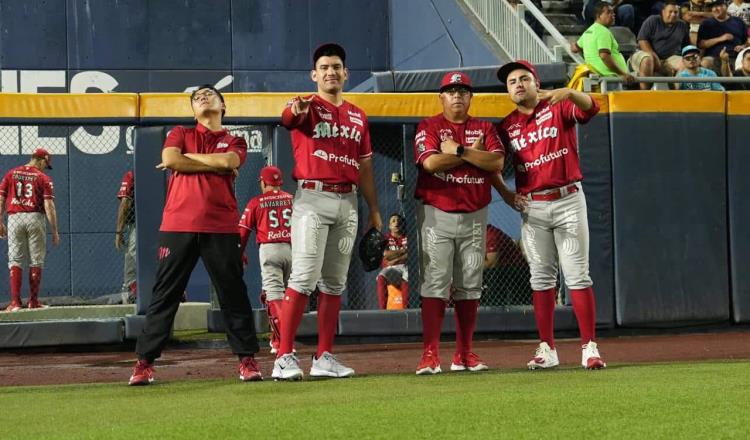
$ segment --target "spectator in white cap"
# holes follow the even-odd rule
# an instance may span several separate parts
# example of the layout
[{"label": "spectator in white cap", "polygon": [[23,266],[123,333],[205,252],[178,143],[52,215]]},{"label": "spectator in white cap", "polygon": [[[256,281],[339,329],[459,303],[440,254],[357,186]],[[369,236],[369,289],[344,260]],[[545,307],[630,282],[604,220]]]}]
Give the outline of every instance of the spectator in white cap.
[{"label": "spectator in white cap", "polygon": [[[717,78],[716,72],[700,66],[701,60],[700,48],[692,45],[688,45],[681,50],[684,68],[675,76],[684,78],[687,77],[694,77]],[[713,82],[698,82],[684,83],[679,83],[679,90],[705,90],[724,91],[724,88],[719,83]]]},{"label": "spectator in white cap", "polygon": [[[721,68],[722,76],[733,77],[750,77],[750,48],[745,48],[740,52],[735,61],[734,68],[733,70],[731,67],[729,55],[727,51],[723,50],[720,55],[722,63]],[[750,82],[748,83],[742,83],[726,84],[726,90],[750,90]]]}]

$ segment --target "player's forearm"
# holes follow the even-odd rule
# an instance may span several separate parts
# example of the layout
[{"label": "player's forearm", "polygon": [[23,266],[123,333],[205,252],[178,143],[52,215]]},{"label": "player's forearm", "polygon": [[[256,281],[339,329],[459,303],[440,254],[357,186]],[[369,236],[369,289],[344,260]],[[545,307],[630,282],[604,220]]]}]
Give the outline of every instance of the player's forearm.
[{"label": "player's forearm", "polygon": [[130,199],[126,198],[122,198],[119,205],[118,210],[117,222],[116,227],[116,232],[122,232],[125,226],[127,218],[126,217],[130,207]]},{"label": "player's forearm", "polygon": [[56,210],[54,203],[50,200],[45,200],[44,204],[45,206],[45,210],[46,216],[52,230],[52,234],[54,235],[58,234],[58,228]]},{"label": "player's forearm", "polygon": [[496,265],[498,258],[498,256],[496,252],[491,252],[493,253],[489,253],[485,254],[485,258],[483,266],[484,269],[492,268]]},{"label": "player's forearm", "polygon": [[372,158],[368,158],[360,160],[360,170],[359,182],[360,190],[368,206],[369,213],[379,210],[376,191],[374,181],[374,176],[372,162]]},{"label": "player's forearm", "polygon": [[393,261],[403,257],[405,255],[405,251],[401,250],[385,250],[384,253],[384,258],[388,261]]},{"label": "player's forearm", "polygon": [[457,167],[465,163],[463,160],[455,155],[442,153],[437,153],[429,156],[422,163],[422,168],[429,173],[433,174],[446,171]]},{"label": "player's forearm", "polygon": [[461,158],[466,162],[488,172],[497,173],[502,170],[504,162],[504,155],[502,154],[479,150],[472,148],[465,148]]},{"label": "player's forearm", "polygon": [[490,179],[492,185],[499,194],[505,199],[508,197],[513,195],[513,193],[507,186],[502,178],[501,174],[493,174]]},{"label": "player's forearm", "polygon": [[175,171],[187,174],[212,172],[210,173],[220,173],[226,171],[212,167],[191,159],[185,157],[185,160],[180,160],[175,162],[170,165],[165,164],[165,167]]},{"label": "player's forearm", "polygon": [[239,227],[240,241],[241,253],[245,254],[244,253],[250,236],[250,230],[244,227]]},{"label": "player's forearm", "polygon": [[0,197],[0,222],[2,222],[5,214],[5,204],[6,198],[1,196]]},{"label": "player's forearm", "polygon": [[193,160],[202,164],[216,169],[228,171],[240,167],[240,160],[236,153],[228,152],[230,153],[199,154],[197,153],[190,153],[184,154],[184,157]]},{"label": "player's forearm", "polygon": [[591,109],[594,105],[593,101],[593,97],[585,93],[572,89],[571,88],[569,99],[573,104],[583,111],[587,111]]},{"label": "player's forearm", "polygon": [[281,119],[281,123],[285,128],[290,129],[294,128],[302,124],[306,118],[308,113],[307,112],[294,115],[290,107],[288,107],[283,110]]}]

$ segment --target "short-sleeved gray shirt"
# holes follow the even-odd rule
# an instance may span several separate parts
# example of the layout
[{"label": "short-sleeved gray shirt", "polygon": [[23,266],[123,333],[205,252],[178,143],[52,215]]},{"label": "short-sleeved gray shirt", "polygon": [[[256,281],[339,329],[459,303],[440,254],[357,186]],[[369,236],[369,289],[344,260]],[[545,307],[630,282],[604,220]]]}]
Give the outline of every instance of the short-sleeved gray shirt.
[{"label": "short-sleeved gray shirt", "polygon": [[677,20],[673,25],[667,26],[660,15],[652,15],[643,22],[637,37],[638,41],[645,40],[649,42],[660,59],[666,59],[671,56],[676,55],[681,55],[681,48],[689,44],[689,28],[688,24],[681,20]]}]

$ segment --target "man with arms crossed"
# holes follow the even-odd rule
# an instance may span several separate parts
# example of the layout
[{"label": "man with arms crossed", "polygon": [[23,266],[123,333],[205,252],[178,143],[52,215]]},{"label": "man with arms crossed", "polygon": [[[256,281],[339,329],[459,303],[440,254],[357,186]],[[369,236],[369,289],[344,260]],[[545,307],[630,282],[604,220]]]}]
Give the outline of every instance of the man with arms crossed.
[{"label": "man with arms crossed", "polygon": [[337,326],[342,294],[345,289],[350,260],[356,237],[358,220],[356,190],[360,190],[368,206],[369,220],[367,228],[382,229],[373,177],[372,153],[368,120],[362,110],[343,99],[342,90],[349,73],[345,66],[346,53],[340,45],[328,42],[314,50],[311,78],[317,85],[317,93],[306,97],[293,99],[282,112],[282,125],[290,130],[295,164],[292,176],[299,184],[294,198],[292,220],[292,271],[283,301],[281,320],[281,344],[271,377],[278,380],[300,380],[303,374],[293,350],[294,339],[310,294],[318,287],[320,293],[318,301],[318,349],[312,360],[310,375],[314,377],[348,377],[354,375],[354,370],[341,364],[332,353],[333,342]]},{"label": "man with arms crossed", "polygon": [[197,125],[193,128],[178,126],[170,131],[164,143],[161,162],[156,168],[171,170],[159,238],[158,265],[156,277],[143,331],[137,340],[136,351],[138,359],[128,385],[147,385],[153,381],[153,361],[159,357],[168,340],[183,293],[198,259],[202,259],[213,284],[216,288],[231,349],[239,358],[239,376],[241,381],[255,381],[263,379],[253,355],[259,351],[251,309],[244,281],[238,228],[239,214],[233,188],[236,171],[244,163],[248,146],[243,138],[230,135],[221,125],[225,110],[224,97],[213,86],[204,85],[192,93],[190,98]]},{"label": "man with arms crossed", "polygon": [[460,72],[450,72],[442,79],[439,97],[443,109],[442,113],[422,121],[418,126],[415,141],[415,159],[418,169],[418,178],[415,195],[422,202],[418,207],[418,217],[421,252],[420,268],[422,306],[423,354],[416,371],[417,375],[441,373],[439,353],[440,333],[447,303],[453,289],[456,325],[456,348],[451,367],[453,371],[480,371],[488,368],[472,350],[473,336],[483,281],[483,265],[485,257],[487,206],[491,200],[491,177],[502,169],[504,161],[504,148],[492,123],[474,118],[468,114],[472,96],[472,86],[468,76]]}]

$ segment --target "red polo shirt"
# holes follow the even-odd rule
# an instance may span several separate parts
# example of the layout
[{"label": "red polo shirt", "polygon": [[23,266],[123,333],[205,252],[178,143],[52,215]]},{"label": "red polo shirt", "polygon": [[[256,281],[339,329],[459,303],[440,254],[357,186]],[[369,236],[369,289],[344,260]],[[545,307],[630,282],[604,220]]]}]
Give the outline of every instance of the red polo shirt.
[{"label": "red polo shirt", "polygon": [[[239,214],[234,191],[234,174],[198,173],[186,173],[172,172],[169,179],[165,206],[160,230],[164,232],[185,232],[238,233]],[[240,157],[240,166],[246,161],[247,145],[243,138],[233,136],[225,130],[213,132],[199,123],[195,128],[176,127],[171,130],[164,143],[164,148],[171,147],[179,148],[182,154],[191,153],[205,154],[234,152]]]}]

